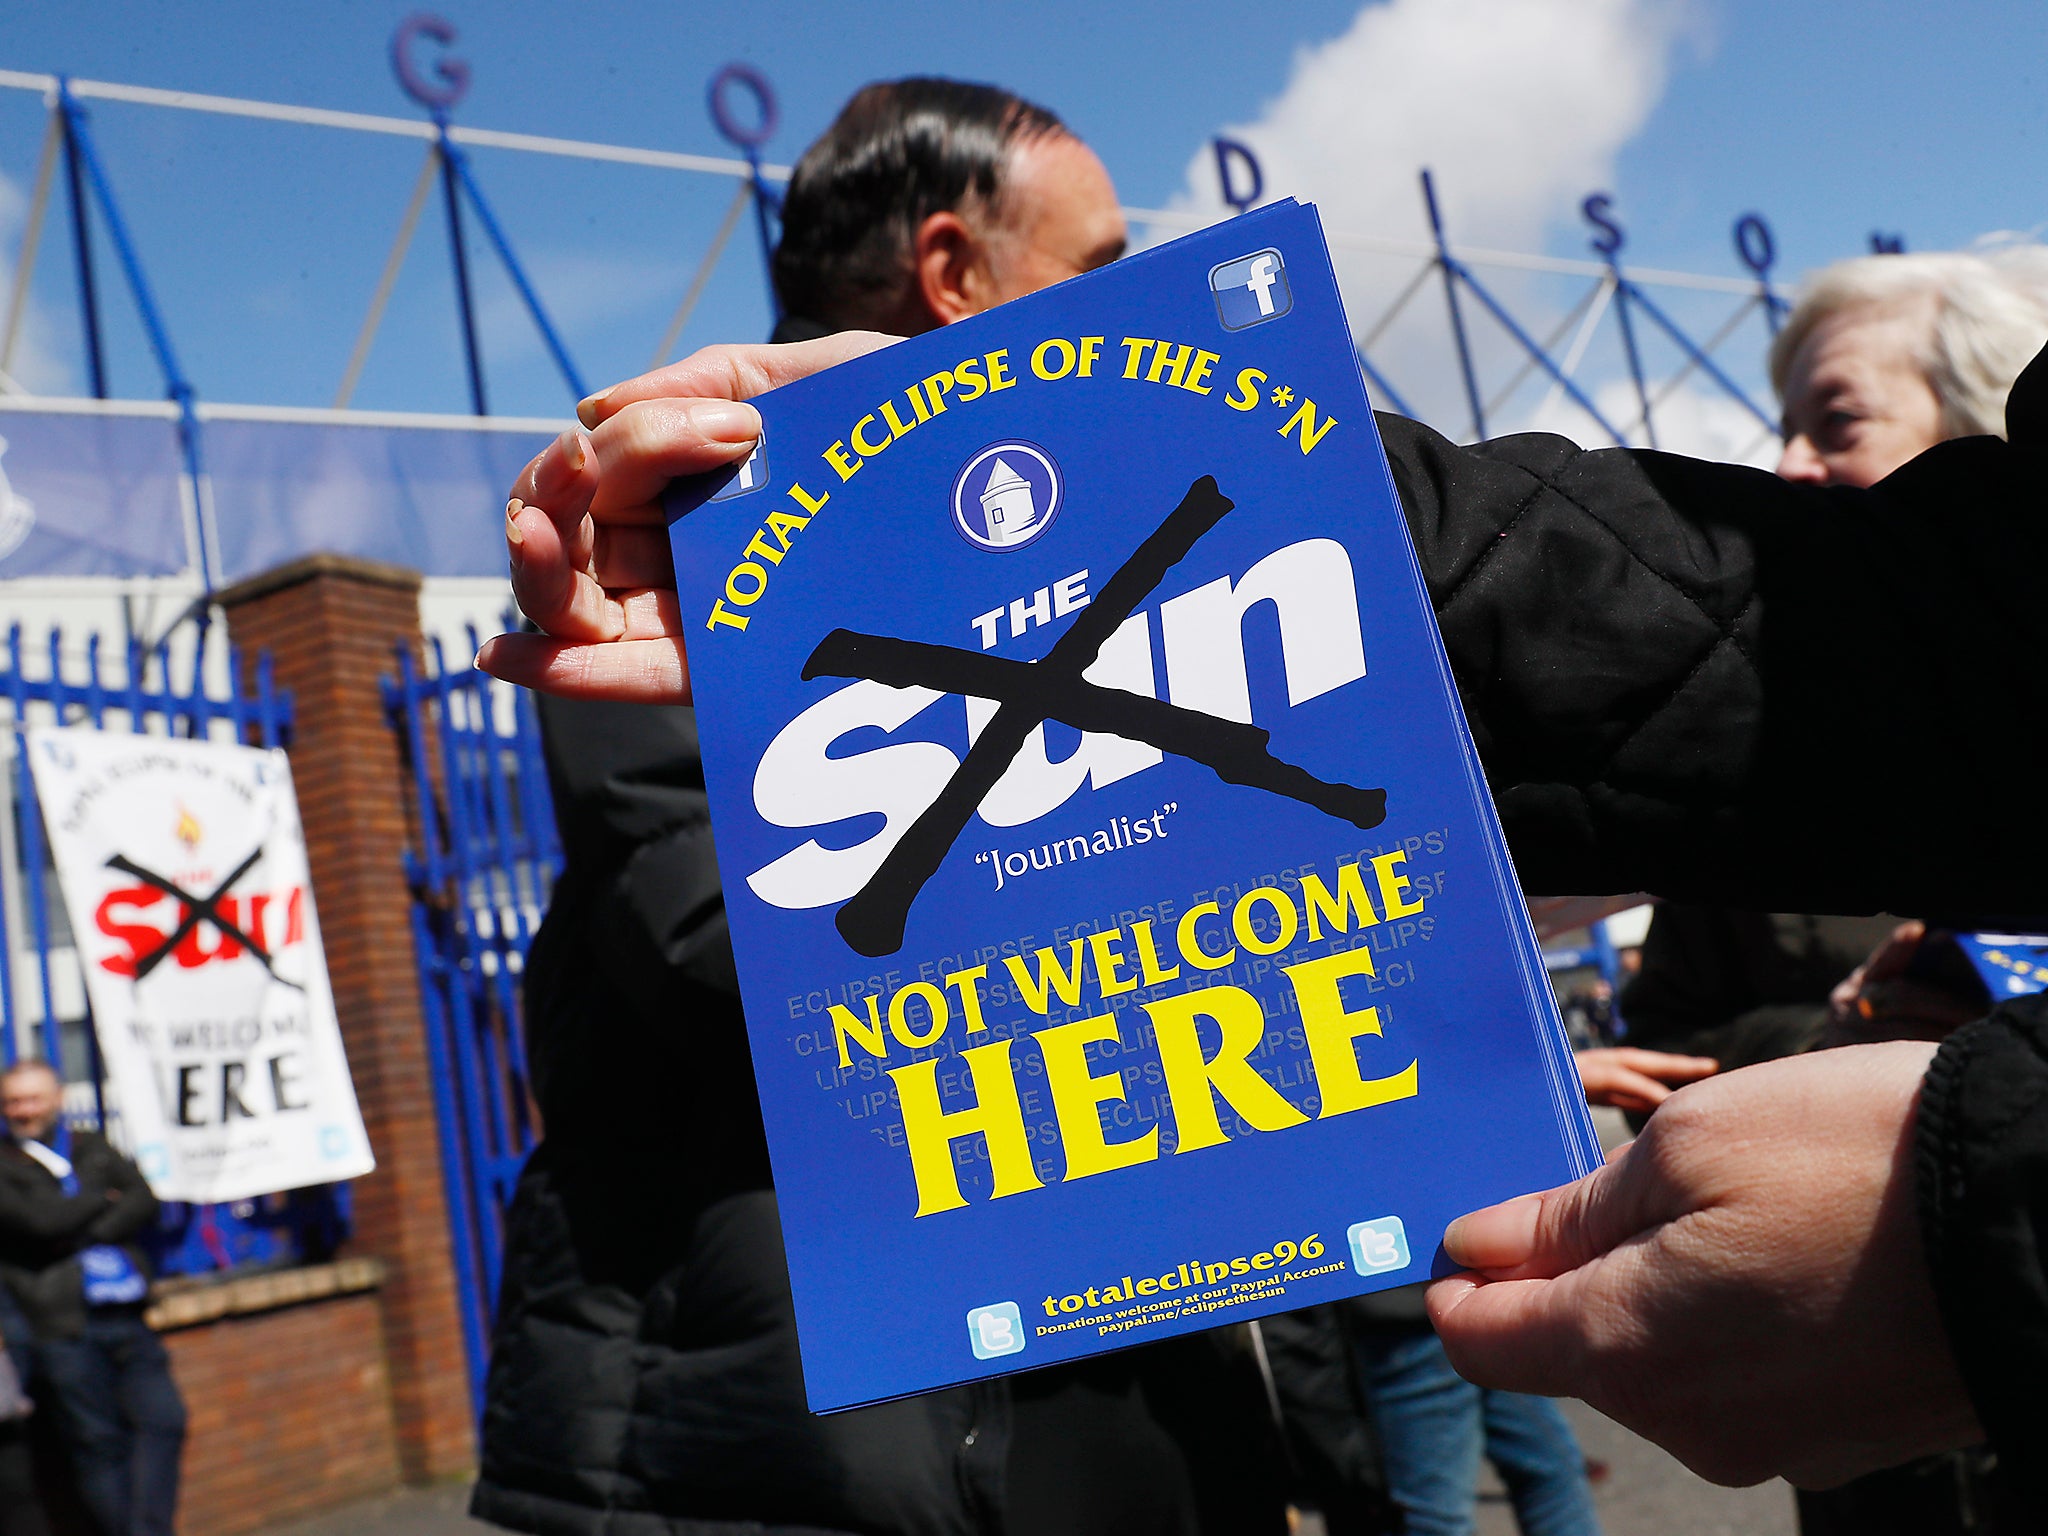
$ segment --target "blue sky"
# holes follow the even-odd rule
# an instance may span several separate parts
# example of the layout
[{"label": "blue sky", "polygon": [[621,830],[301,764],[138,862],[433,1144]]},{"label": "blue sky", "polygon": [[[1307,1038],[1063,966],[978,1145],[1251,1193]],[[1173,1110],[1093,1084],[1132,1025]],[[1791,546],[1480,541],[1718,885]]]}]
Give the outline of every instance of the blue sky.
[{"label": "blue sky", "polygon": [[[1578,168],[1604,176],[1630,229],[1629,258],[1653,265],[1735,275],[1728,231],[1737,213],[1759,209],[1776,229],[1782,277],[1863,248],[1872,228],[1902,231],[1913,248],[1933,248],[2048,219],[2048,96],[2038,0],[1962,0],[1940,7],[1889,0],[1572,0],[1651,63],[1578,80],[1532,124],[1489,121],[1487,99],[1452,103],[1439,135],[1474,127],[1449,164],[1501,164],[1503,149],[1582,111],[1588,119],[1540,212],[1505,218],[1495,243],[1584,255]],[[770,157],[792,159],[852,89],[869,79],[922,71],[996,80],[1052,105],[1099,149],[1128,203],[1154,207],[1189,195],[1190,167],[1218,129],[1280,122],[1310,56],[1352,31],[1357,0],[1303,0],[1265,12],[1236,0],[1119,7],[1074,3],[689,6],[636,0],[602,6],[442,0],[475,80],[457,120],[475,125],[721,154],[703,105],[706,78],[727,59],[751,61],[774,79],[784,111]],[[100,104],[94,124],[188,370],[207,398],[324,405],[333,391],[420,160],[417,143]],[[406,116],[384,50],[405,4],[82,4],[20,4],[0,11],[0,66]],[[478,170],[592,382],[639,371],[710,235],[729,189],[699,178],[479,152]],[[438,208],[414,248],[356,404],[451,411],[466,408]],[[567,396],[495,270],[482,279],[493,409],[558,414]],[[69,248],[54,222],[37,270],[31,383],[81,387]],[[730,249],[686,341],[747,339],[763,326],[758,253],[748,236]],[[11,264],[40,130],[40,105],[27,93],[0,92],[0,170],[15,194],[0,210],[0,262]],[[1380,171],[1369,143],[1300,151],[1294,193],[1328,199]],[[124,296],[108,303],[114,391],[149,396],[160,389]],[[1521,5],[1524,0],[1395,0],[1419,26]],[[1555,32],[1556,56],[1528,49],[1527,70],[1563,74],[1584,57],[1580,33]],[[1537,311],[1563,298],[1528,288],[1517,293]],[[102,285],[119,282],[102,240]],[[1487,224],[1483,197],[1465,222]]]}]

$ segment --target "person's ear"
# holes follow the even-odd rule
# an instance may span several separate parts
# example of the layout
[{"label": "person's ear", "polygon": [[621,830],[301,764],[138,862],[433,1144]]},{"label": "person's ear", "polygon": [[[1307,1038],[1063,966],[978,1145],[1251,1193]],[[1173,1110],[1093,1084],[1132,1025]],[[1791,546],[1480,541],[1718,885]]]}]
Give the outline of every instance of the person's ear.
[{"label": "person's ear", "polygon": [[992,281],[986,244],[966,221],[950,210],[930,214],[919,227],[914,238],[914,259],[917,296],[934,326],[943,326],[987,309],[991,305]]}]

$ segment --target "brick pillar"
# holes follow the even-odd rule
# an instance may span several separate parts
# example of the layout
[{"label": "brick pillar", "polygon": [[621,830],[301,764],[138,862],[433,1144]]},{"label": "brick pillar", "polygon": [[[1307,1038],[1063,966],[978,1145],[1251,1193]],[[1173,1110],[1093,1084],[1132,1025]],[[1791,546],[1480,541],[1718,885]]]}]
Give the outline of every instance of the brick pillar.
[{"label": "brick pillar", "polygon": [[232,639],[246,657],[269,651],[277,683],[295,695],[295,727],[289,752],[302,815],[314,891],[340,1027],[378,1169],[355,1185],[353,1251],[375,1255],[389,1268],[382,1297],[395,1413],[404,1471],[413,1480],[458,1473],[474,1465],[474,1440],[460,1313],[403,863],[408,826],[401,741],[386,717],[381,681],[394,674],[397,643],[420,649],[419,576],[408,569],[321,553],[284,565],[219,593]]}]

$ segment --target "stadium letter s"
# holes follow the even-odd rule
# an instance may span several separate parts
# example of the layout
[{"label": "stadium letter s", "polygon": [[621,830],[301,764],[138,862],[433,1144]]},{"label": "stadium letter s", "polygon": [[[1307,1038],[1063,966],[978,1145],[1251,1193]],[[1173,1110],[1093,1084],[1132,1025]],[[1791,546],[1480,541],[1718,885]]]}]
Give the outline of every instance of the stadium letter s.
[{"label": "stadium letter s", "polygon": [[864,886],[899,838],[937,796],[960,762],[952,751],[934,742],[906,742],[839,757],[828,756],[829,747],[845,734],[868,727],[893,732],[944,695],[935,690],[859,681],[840,689],[804,711],[779,732],[762,755],[754,779],[754,805],[765,821],[787,828],[816,828],[858,817],[882,816],[884,825],[854,846],[827,849],[813,838],[748,876],[748,886],[765,901],[783,909],[807,909],[844,902]]}]

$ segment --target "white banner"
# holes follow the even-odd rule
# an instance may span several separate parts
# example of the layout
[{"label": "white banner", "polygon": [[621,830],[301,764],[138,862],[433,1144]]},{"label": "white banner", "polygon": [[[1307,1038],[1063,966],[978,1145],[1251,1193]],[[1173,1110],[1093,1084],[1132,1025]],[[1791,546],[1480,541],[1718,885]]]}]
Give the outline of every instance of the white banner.
[{"label": "white banner", "polygon": [[31,729],[27,748],[104,1058],[137,1163],[161,1199],[220,1203],[364,1175],[375,1166],[352,1089],[327,975],[292,777],[283,751],[79,729]]}]

